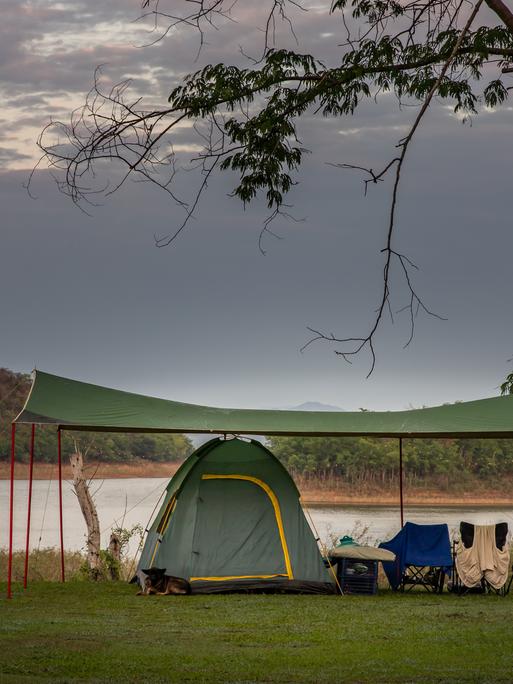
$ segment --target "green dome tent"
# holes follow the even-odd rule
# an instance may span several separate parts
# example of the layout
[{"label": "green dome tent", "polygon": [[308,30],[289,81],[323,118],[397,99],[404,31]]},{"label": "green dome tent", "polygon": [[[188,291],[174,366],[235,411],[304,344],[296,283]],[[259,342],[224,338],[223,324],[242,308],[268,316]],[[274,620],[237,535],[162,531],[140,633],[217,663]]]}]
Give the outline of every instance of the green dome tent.
[{"label": "green dome tent", "polygon": [[208,593],[232,591],[279,591],[333,593],[335,588],[332,576],[324,565],[315,540],[299,502],[299,493],[290,475],[274,455],[259,442],[236,439],[225,440],[217,438],[204,444],[184,462],[169,483],[165,500],[149,531],[138,567],[138,580],[143,581],[143,570],[155,567],[165,569],[166,574],[185,578],[191,582],[193,593]]}]

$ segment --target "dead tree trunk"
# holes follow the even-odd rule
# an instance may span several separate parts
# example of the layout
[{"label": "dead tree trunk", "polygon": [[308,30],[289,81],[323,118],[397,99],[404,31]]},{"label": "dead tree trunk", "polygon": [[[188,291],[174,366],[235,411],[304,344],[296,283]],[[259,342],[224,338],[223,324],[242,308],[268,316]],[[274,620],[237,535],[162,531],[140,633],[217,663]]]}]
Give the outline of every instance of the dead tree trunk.
[{"label": "dead tree trunk", "polygon": [[83,460],[81,452],[77,452],[70,456],[70,461],[72,469],[74,487],[87,527],[87,562],[91,578],[95,580],[99,579],[101,572],[100,543],[100,529],[98,516],[94,502],[90,493],[87,481],[83,473]]},{"label": "dead tree trunk", "polygon": [[109,570],[111,579],[116,581],[120,579],[120,572],[121,550],[121,543],[119,537],[115,533],[111,533],[109,545],[108,550],[114,562],[110,565]]}]

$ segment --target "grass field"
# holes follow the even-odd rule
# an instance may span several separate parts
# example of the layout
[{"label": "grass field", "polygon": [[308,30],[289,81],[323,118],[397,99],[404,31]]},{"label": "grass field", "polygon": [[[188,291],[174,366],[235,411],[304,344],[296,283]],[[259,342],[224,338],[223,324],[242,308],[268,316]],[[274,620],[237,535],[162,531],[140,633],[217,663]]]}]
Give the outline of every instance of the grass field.
[{"label": "grass field", "polygon": [[137,597],[133,586],[121,583],[71,582],[65,585],[45,582],[33,584],[26,593],[16,585],[13,600],[5,600],[5,585],[0,587],[0,682],[146,682],[358,682],[513,682],[513,599],[493,596],[435,596],[422,593],[400,595],[385,591],[376,597],[284,596],[241,596]]}]

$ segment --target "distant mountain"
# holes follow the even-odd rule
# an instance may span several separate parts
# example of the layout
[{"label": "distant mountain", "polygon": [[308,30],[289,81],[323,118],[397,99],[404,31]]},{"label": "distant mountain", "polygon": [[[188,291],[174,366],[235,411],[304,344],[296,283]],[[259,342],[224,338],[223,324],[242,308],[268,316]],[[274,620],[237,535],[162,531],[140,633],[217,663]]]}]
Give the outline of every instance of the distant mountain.
[{"label": "distant mountain", "polygon": [[[312,402],[308,401],[296,406],[284,407],[279,408],[275,407],[268,410],[310,411],[344,411],[346,410],[339,407],[319,402]],[[187,434],[187,436],[193,443],[196,448],[197,448],[209,440],[220,435]],[[254,435],[246,435],[246,437],[260,441],[264,443],[266,437]]]},{"label": "distant mountain", "polygon": [[[204,444],[208,441],[214,438],[222,436],[223,433],[217,434],[211,433],[207,434],[189,433],[186,435],[191,442],[192,442],[195,448],[198,448]],[[266,439],[265,436],[257,435],[241,435],[242,437],[247,439],[251,439],[265,443]],[[231,432],[227,434],[231,437]]]},{"label": "distant mountain", "polygon": [[344,411],[346,410],[336,406],[326,404],[319,402],[313,402],[309,401],[301,404],[297,406],[289,407],[288,410],[307,411]]},{"label": "distant mountain", "polygon": [[[345,409],[335,406],[318,402],[312,402],[308,401],[296,406],[273,408],[269,410],[309,411],[344,411]],[[220,436],[218,435],[210,434],[206,435],[202,434],[188,434],[187,436],[192,442],[196,448],[197,448],[214,437]],[[265,437],[254,435],[246,435],[246,437],[260,441],[265,443]]]}]

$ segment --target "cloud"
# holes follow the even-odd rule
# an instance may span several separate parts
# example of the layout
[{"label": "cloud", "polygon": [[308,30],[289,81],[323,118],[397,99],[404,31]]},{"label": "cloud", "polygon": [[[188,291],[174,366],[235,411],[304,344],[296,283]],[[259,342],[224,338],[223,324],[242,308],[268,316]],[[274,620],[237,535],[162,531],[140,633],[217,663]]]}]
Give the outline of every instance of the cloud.
[{"label": "cloud", "polygon": [[23,155],[18,149],[12,148],[7,148],[0,145],[0,163],[4,166],[9,166],[10,162],[25,159],[31,159],[30,155]]},{"label": "cloud", "polygon": [[[5,5],[0,26],[0,96],[3,100],[3,118],[10,121],[11,148],[20,150],[20,159],[9,162],[19,168],[38,157],[35,141],[42,128],[51,119],[66,120],[72,110],[80,106],[92,85],[95,68],[101,64],[105,87],[126,79],[132,79],[133,98],[143,96],[147,106],[161,107],[165,103],[170,91],[184,75],[208,63],[228,62],[249,67],[252,63],[245,55],[258,58],[262,53],[267,7],[261,4],[242,2],[234,6],[230,19],[218,18],[215,26],[206,26],[203,48],[198,55],[198,32],[189,26],[176,29],[155,45],[143,48],[160,35],[166,23],[152,32],[153,16],[138,22],[137,4],[127,4],[125,0],[98,0],[59,2],[52,0],[34,0]],[[330,15],[325,4],[312,2],[305,5],[307,11],[291,8],[294,32],[288,23],[277,18],[275,36],[278,45],[316,55],[328,65],[339,64],[345,31],[340,14]],[[370,134],[381,135],[384,129],[394,134],[401,133],[412,118],[409,111],[400,112],[392,95],[382,95],[378,103],[361,106],[355,117],[338,119],[339,136],[345,138]],[[300,126],[307,146],[312,138],[333,151],[333,143],[322,141],[322,134],[331,135],[333,129],[307,118]],[[182,134],[176,144],[198,147],[192,135],[185,141]],[[163,0],[159,9],[164,12],[177,6]]]}]

